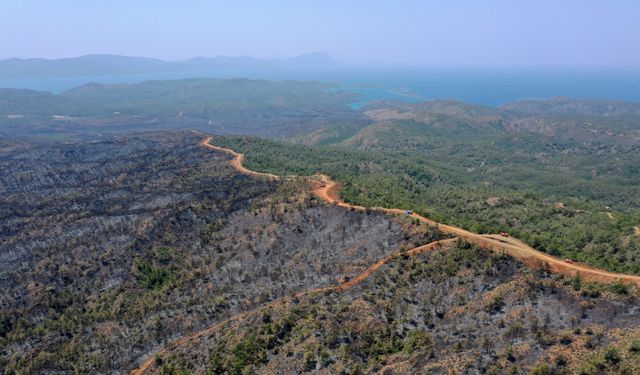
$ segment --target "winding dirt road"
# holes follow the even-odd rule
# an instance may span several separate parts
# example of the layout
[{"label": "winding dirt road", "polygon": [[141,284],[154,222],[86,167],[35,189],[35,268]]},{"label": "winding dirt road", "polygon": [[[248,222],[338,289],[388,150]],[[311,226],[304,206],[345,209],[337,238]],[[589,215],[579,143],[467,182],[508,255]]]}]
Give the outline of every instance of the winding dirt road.
[{"label": "winding dirt road", "polygon": [[[579,274],[584,279],[607,283],[622,281],[635,284],[640,286],[640,276],[614,273],[590,267],[586,265],[569,262],[536,250],[518,239],[496,235],[480,235],[452,225],[442,224],[415,213],[406,214],[404,210],[378,207],[369,208],[350,204],[341,200],[339,194],[340,184],[323,175],[319,175],[319,180],[310,179],[315,186],[313,191],[319,198],[331,204],[351,209],[362,210],[370,209],[395,215],[404,215],[421,221],[437,228],[441,231],[455,236],[476,244],[483,248],[506,254],[523,261],[527,266],[538,269],[543,268],[556,273],[572,276]],[[259,313],[266,308],[312,294],[327,292],[342,292],[360,283],[385,264],[401,256],[413,256],[451,244],[458,239],[453,238],[434,242],[411,249],[403,253],[399,252],[387,256],[379,260],[364,271],[353,278],[337,285],[322,287],[300,292],[290,297],[286,297],[273,301],[249,311],[237,314],[205,329],[179,339],[152,355],[137,369],[131,371],[129,375],[143,375],[154,366],[155,360],[158,355],[163,355],[178,347],[188,344],[206,335],[214,333],[227,325]],[[230,164],[239,172],[245,175],[262,177],[274,180],[281,179],[277,175],[249,170],[243,166],[244,155],[227,148],[219,147],[211,144],[212,137],[207,137],[199,144],[204,147],[229,154],[233,157]],[[290,178],[295,176],[286,176]]]},{"label": "winding dirt road", "polygon": [[[572,276],[580,275],[585,280],[607,283],[612,283],[620,281],[633,284],[640,285],[640,276],[616,273],[591,267],[587,265],[575,262],[569,262],[539,251],[516,238],[497,235],[482,235],[454,226],[437,222],[415,213],[406,215],[438,228],[442,232],[453,234],[465,240],[476,244],[483,248],[487,248],[500,253],[505,253],[524,262],[527,266],[538,269],[547,269],[552,272]],[[314,193],[322,199],[342,207],[364,210],[367,208],[346,203],[339,198],[339,184],[333,181],[326,176],[320,176],[322,182],[317,184]],[[405,214],[404,210],[375,207],[371,209],[397,215]]]},{"label": "winding dirt road", "polygon": [[272,174],[253,171],[248,169],[243,166],[244,160],[244,154],[238,153],[230,149],[217,146],[211,144],[212,137],[208,137],[202,141],[200,145],[206,148],[232,155],[231,165],[239,172],[244,175],[253,176],[265,177],[269,179],[276,180],[280,177]]},{"label": "winding dirt road", "polygon": [[[436,227],[443,232],[455,235],[465,240],[494,251],[507,254],[521,260],[529,267],[547,269],[553,272],[570,276],[580,275],[585,280],[607,283],[612,283],[620,281],[640,285],[640,276],[610,272],[572,261],[570,262],[539,251],[519,240],[511,237],[503,237],[499,235],[482,235],[451,225],[439,223],[413,212],[411,215],[406,215]],[[319,175],[320,181],[312,180],[316,186],[313,191],[318,197],[327,202],[342,207],[359,210],[366,210],[366,207],[350,204],[341,200],[339,194],[340,184],[323,175]],[[206,147],[231,154],[234,158],[231,163],[240,173],[277,179],[279,177],[272,174],[251,171],[243,166],[244,156],[232,150],[215,146],[211,144],[212,137],[208,137],[200,143]],[[369,209],[396,215],[405,215],[405,210],[377,207],[373,207]]]}]

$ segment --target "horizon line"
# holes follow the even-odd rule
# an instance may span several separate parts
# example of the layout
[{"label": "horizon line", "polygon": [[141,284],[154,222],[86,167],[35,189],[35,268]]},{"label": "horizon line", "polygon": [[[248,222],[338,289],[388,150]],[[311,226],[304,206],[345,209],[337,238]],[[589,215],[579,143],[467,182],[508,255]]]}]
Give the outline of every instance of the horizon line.
[{"label": "horizon line", "polygon": [[640,64],[611,64],[576,62],[551,62],[529,63],[522,62],[488,63],[478,63],[472,64],[451,62],[447,63],[439,62],[395,61],[384,61],[377,59],[350,59],[342,60],[334,58],[332,54],[321,51],[311,51],[283,57],[262,57],[243,54],[233,55],[220,54],[213,56],[201,55],[179,58],[166,58],[131,54],[133,55],[105,52],[99,52],[76,55],[70,55],[62,57],[23,57],[19,56],[5,57],[0,57],[0,63],[14,60],[23,61],[43,61],[48,62],[79,59],[89,57],[113,57],[152,60],[167,63],[179,63],[197,59],[211,59],[226,58],[239,59],[243,58],[268,61],[284,61],[310,55],[325,55],[343,68],[365,68],[369,67],[376,68],[472,68],[522,68],[526,69],[533,68],[579,68],[640,70]]}]

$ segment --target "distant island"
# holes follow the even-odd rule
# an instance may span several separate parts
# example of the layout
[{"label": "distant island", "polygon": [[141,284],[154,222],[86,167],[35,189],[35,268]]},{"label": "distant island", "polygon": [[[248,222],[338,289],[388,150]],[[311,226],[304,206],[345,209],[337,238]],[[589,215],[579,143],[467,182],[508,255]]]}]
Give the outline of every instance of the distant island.
[{"label": "distant island", "polygon": [[339,63],[326,53],[314,52],[283,59],[264,59],[244,56],[232,57],[227,56],[209,57],[196,57],[184,60],[170,61],[144,57],[135,57],[101,54],[94,54],[71,58],[55,59],[44,59],[40,58],[26,59],[20,59],[14,58],[0,61],[0,79],[27,78],[62,77],[113,75],[190,73],[200,72],[204,73],[225,70],[245,70],[262,69],[267,70],[296,69],[324,69],[340,67]]}]

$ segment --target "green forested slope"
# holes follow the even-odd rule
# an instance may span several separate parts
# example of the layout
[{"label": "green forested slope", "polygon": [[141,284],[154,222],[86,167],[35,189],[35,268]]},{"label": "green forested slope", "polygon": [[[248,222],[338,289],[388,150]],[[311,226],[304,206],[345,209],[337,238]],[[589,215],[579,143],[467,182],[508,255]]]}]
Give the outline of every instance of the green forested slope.
[{"label": "green forested slope", "polygon": [[[577,259],[599,267],[621,272],[640,273],[640,238],[634,235],[634,227],[640,220],[637,209],[631,207],[615,210],[607,208],[614,200],[597,199],[598,190],[583,184],[584,194],[572,189],[572,184],[580,185],[585,183],[572,173],[556,173],[563,183],[547,186],[545,182],[554,178],[552,173],[525,166],[520,168],[515,164],[508,168],[503,184],[488,180],[482,181],[451,157],[450,162],[429,159],[420,154],[403,151],[353,150],[340,146],[310,147],[244,137],[214,138],[215,143],[245,153],[247,166],[252,169],[280,174],[310,175],[319,172],[328,174],[343,183],[342,195],[346,200],[367,206],[397,207],[416,210],[440,221],[457,225],[481,233],[510,232],[538,249],[553,254]],[[614,193],[619,185],[597,184],[602,190],[609,186]]]}]

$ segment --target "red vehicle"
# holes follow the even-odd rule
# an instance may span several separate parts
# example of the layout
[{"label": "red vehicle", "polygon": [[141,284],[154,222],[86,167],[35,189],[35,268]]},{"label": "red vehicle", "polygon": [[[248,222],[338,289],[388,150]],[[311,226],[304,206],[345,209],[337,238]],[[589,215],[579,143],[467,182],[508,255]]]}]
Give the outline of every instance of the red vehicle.
[{"label": "red vehicle", "polygon": [[505,237],[509,237],[509,233],[505,232],[502,232],[501,231],[500,236]]}]

